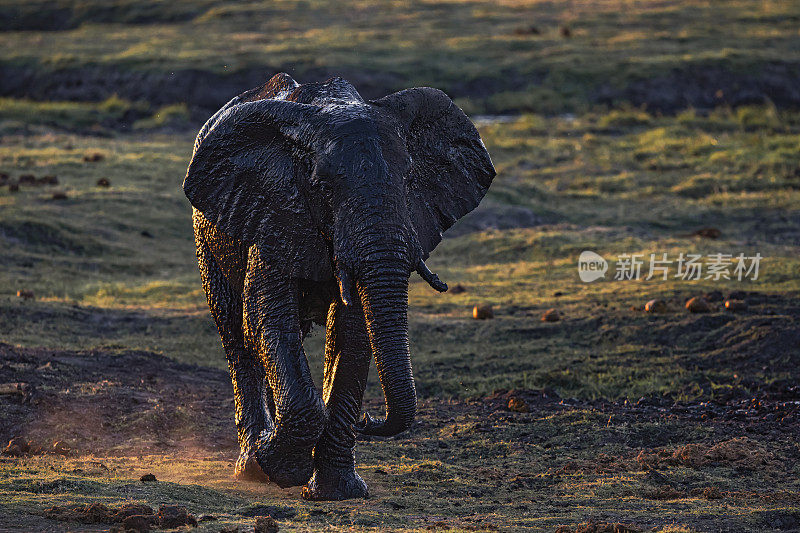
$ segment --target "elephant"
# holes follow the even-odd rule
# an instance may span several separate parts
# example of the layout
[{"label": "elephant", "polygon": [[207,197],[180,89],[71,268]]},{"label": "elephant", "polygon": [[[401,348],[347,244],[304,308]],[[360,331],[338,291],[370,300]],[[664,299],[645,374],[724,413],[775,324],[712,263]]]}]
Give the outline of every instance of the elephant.
[{"label": "elephant", "polygon": [[[211,117],[199,131],[182,188],[192,206],[197,257],[208,305],[221,337],[234,390],[235,416],[240,452],[234,472],[238,479],[270,481],[283,488],[304,485],[302,496],[313,501],[368,497],[368,487],[355,470],[355,435],[395,436],[411,426],[416,412],[416,395],[410,356],[407,313],[409,277],[414,270],[438,292],[448,288],[424,263],[447,229],[479,204],[496,174],[492,161],[474,125],[444,92],[431,88],[411,88],[374,100],[365,100],[351,84],[338,76],[321,83],[300,84],[283,72],[261,86],[236,96]],[[314,323],[326,326],[323,387],[320,395],[311,376],[302,342]],[[360,416],[370,361],[374,358],[385,400],[385,417]]]}]

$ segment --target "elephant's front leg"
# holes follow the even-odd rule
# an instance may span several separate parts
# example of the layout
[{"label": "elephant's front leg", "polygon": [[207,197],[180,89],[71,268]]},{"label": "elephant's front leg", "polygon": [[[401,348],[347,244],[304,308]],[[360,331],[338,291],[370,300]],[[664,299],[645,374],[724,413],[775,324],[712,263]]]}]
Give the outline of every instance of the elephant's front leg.
[{"label": "elephant's front leg", "polygon": [[221,337],[227,360],[234,391],[235,409],[235,419],[240,449],[240,454],[235,467],[235,477],[243,480],[266,481],[266,477],[253,455],[259,436],[265,428],[270,428],[272,423],[272,391],[266,387],[263,364],[256,357],[255,351],[247,347],[244,340],[242,323],[243,313],[241,294],[233,289],[227,280],[203,237],[197,231],[196,236],[197,254],[201,276],[211,312]]},{"label": "elephant's front leg", "polygon": [[353,425],[359,416],[372,354],[361,306],[357,301],[348,307],[337,301],[331,307],[328,313],[324,377],[324,397],[328,414],[328,423],[314,451],[314,475],[303,491],[303,498],[315,500],[338,500],[368,496],[367,486],[361,477],[356,473],[354,455],[355,436]]},{"label": "elephant's front leg", "polygon": [[270,480],[285,488],[304,484],[311,476],[313,469],[312,451],[322,432],[325,424],[324,404],[314,385],[302,345],[297,288],[296,283],[260,261],[256,251],[251,251],[244,291],[245,332],[248,339],[257,349],[264,363],[267,378],[274,397],[274,424],[260,436],[255,453],[256,459]]}]

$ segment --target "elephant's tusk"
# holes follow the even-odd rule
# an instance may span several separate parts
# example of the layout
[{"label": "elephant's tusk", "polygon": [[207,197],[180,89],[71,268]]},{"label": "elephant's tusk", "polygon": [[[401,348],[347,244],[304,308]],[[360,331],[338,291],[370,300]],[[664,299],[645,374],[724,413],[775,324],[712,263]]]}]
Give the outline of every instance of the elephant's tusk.
[{"label": "elephant's tusk", "polygon": [[352,281],[349,274],[346,269],[340,268],[338,272],[338,282],[340,291],[341,299],[345,306],[352,306],[352,299],[353,290]]},{"label": "elephant's tusk", "polygon": [[430,270],[421,258],[417,264],[416,271],[431,287],[440,292],[444,292],[448,290],[447,284],[441,281],[436,274],[435,274]]}]

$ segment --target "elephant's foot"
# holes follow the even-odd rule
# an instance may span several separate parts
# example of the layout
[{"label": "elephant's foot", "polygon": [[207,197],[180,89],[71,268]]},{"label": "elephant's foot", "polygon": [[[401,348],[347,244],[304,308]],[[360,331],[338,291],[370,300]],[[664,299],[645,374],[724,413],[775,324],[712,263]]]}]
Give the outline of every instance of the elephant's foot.
[{"label": "elephant's foot", "polygon": [[258,463],[270,480],[282,488],[305,485],[313,473],[313,461],[312,452],[317,439],[305,445],[288,438],[281,438],[280,434],[271,433],[267,436],[262,437],[254,453]]},{"label": "elephant's foot", "polygon": [[265,483],[270,481],[258,463],[254,454],[250,451],[242,451],[236,462],[234,472],[234,477],[239,480],[244,481],[262,482]]},{"label": "elephant's foot", "polygon": [[319,468],[314,470],[312,478],[303,489],[302,497],[307,500],[340,500],[370,497],[367,485],[353,467],[343,469],[337,469]]}]

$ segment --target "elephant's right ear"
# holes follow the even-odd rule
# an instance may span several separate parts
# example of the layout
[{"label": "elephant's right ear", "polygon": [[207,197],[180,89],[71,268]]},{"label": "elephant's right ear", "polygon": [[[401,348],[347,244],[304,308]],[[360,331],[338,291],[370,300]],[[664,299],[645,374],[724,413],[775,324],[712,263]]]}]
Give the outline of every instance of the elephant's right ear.
[{"label": "elephant's right ear", "polygon": [[287,276],[318,280],[329,279],[332,275],[328,248],[315,222],[299,184],[305,181],[310,170],[308,161],[303,159],[308,140],[313,137],[318,107],[281,100],[259,100],[245,103],[230,102],[201,129],[183,186],[184,191],[191,204],[223,232],[250,245],[258,245],[263,257]]},{"label": "elephant's right ear", "polygon": [[404,136],[411,163],[407,180],[408,200],[411,216],[425,259],[442,239],[442,234],[459,219],[474,209],[485,195],[496,173],[488,153],[474,125],[458,106],[443,92],[432,88],[423,87],[404,90],[373,101],[372,104],[395,115],[405,131]]}]

